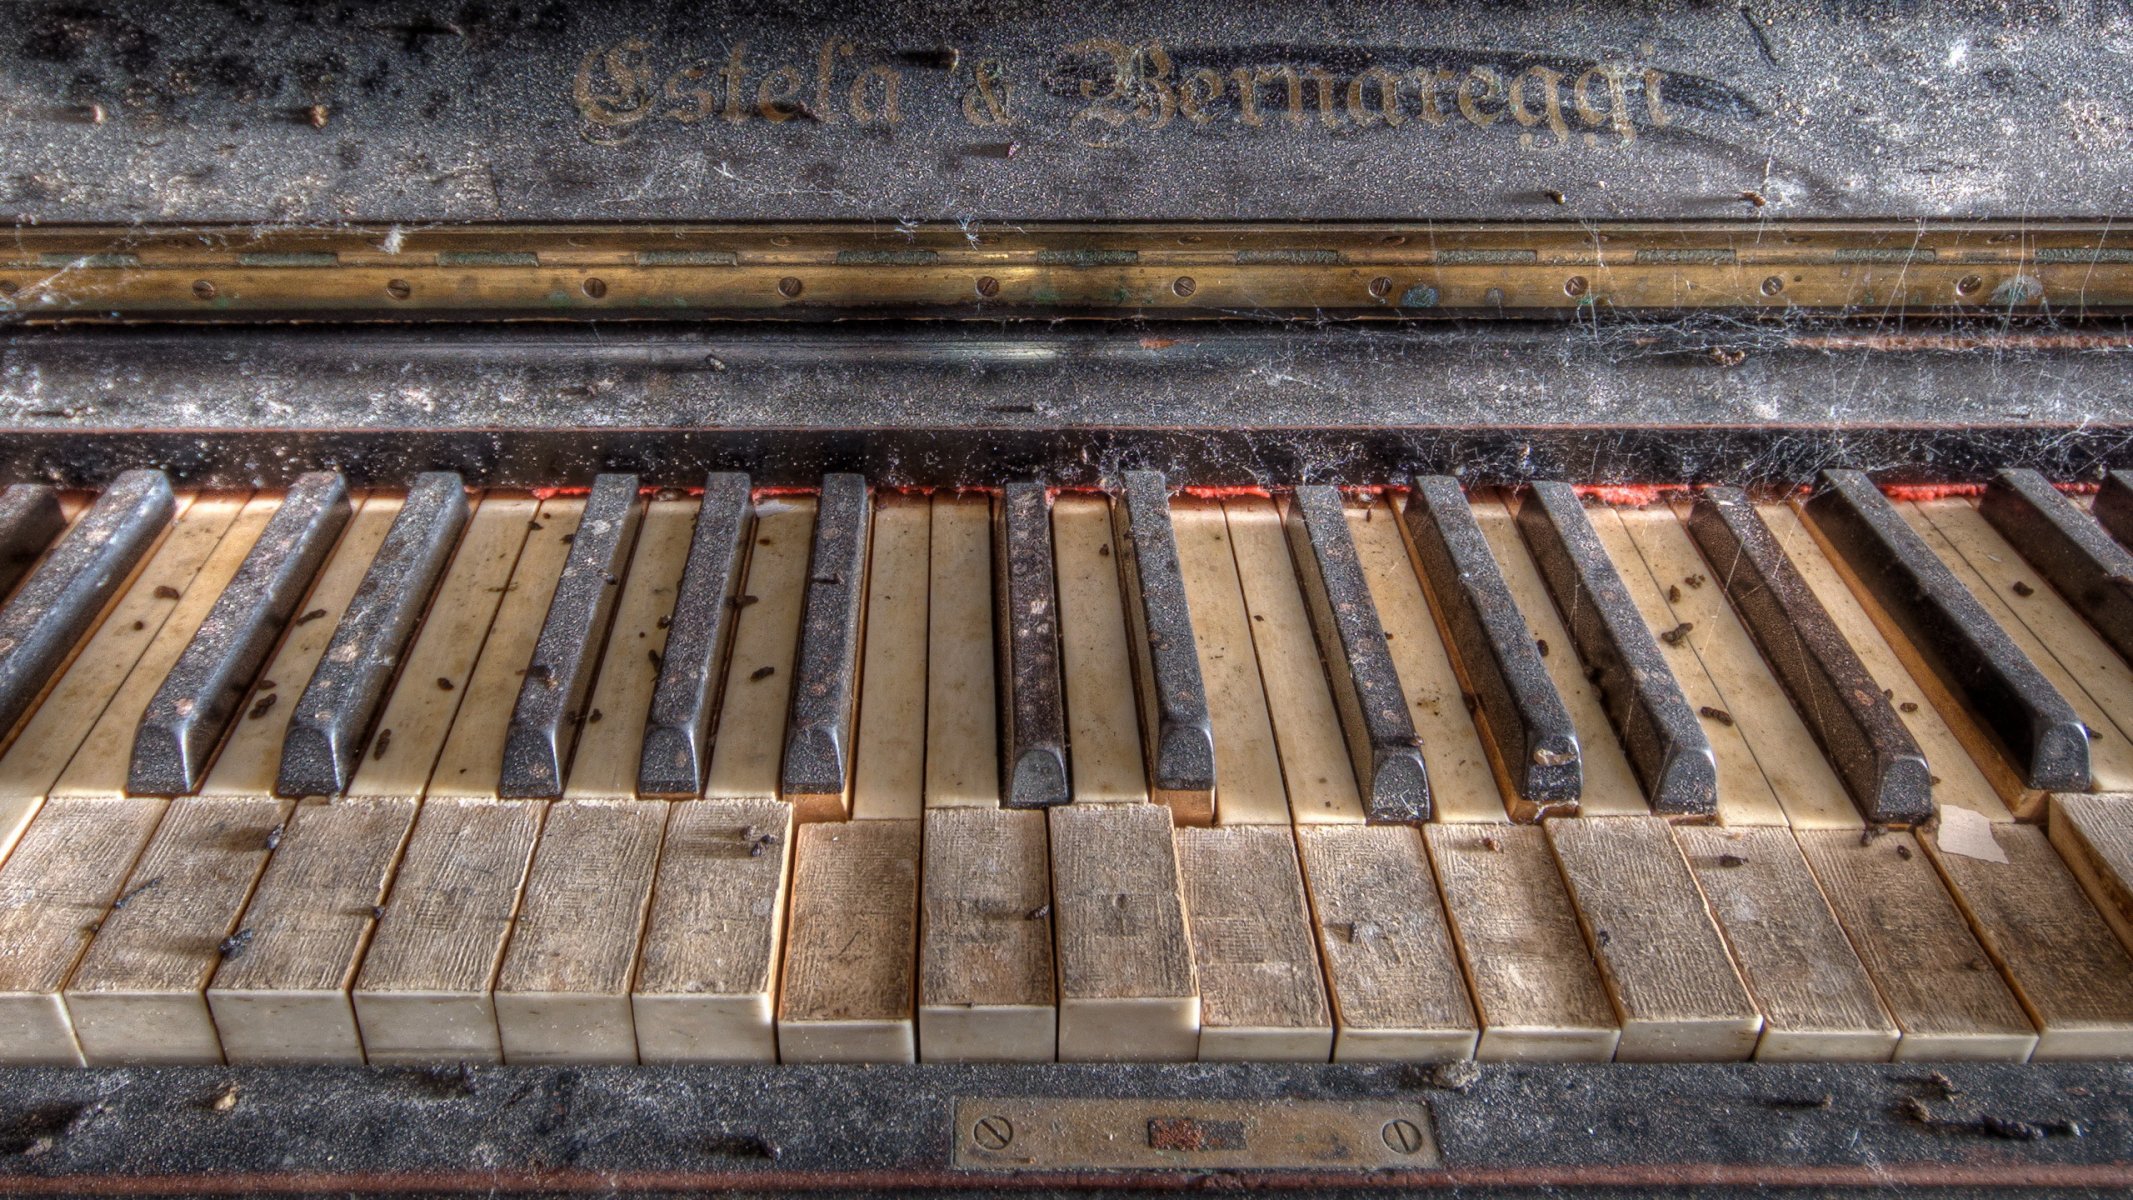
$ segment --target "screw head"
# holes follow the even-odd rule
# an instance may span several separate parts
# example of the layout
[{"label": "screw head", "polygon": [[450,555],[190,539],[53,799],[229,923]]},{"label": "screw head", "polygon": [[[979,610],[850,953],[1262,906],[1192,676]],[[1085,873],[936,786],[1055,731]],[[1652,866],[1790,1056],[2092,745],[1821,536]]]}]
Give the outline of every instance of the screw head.
[{"label": "screw head", "polygon": [[788,299],[798,297],[803,291],[803,282],[796,277],[788,276],[780,279],[777,285],[777,290]]},{"label": "screw head", "polygon": [[976,290],[979,296],[989,299],[997,296],[1000,290],[1000,284],[996,278],[989,276],[982,276],[976,282]]},{"label": "screw head", "polygon": [[204,301],[213,299],[217,293],[217,289],[211,281],[205,279],[195,280],[191,286],[191,290],[196,299]]},{"label": "screw head", "polygon": [[1191,276],[1181,276],[1176,279],[1172,286],[1173,292],[1181,298],[1187,298],[1193,295],[1197,289],[1196,281]]},{"label": "screw head", "polygon": [[1409,1155],[1419,1152],[1423,1145],[1422,1133],[1416,1124],[1406,1119],[1395,1119],[1385,1124],[1381,1131],[1381,1136],[1386,1145],[1397,1153]]},{"label": "screw head", "polygon": [[389,296],[396,300],[405,300],[409,298],[412,290],[411,286],[406,280],[396,278],[389,281],[386,286],[386,290]]},{"label": "screw head", "polygon": [[603,298],[607,294],[608,288],[604,280],[597,277],[585,279],[580,288],[588,298],[595,299]]},{"label": "screw head", "polygon": [[1974,275],[1966,275],[1957,281],[1956,290],[1959,295],[1968,296],[1978,291],[1984,285],[1981,277]]},{"label": "screw head", "polygon": [[1003,1150],[1013,1139],[1014,1131],[1010,1122],[1003,1116],[989,1115],[982,1118],[973,1126],[972,1137],[981,1147],[991,1150]]},{"label": "screw head", "polygon": [[1392,280],[1385,276],[1379,276],[1370,280],[1368,287],[1370,294],[1374,297],[1381,299],[1388,295],[1392,287]]},{"label": "screw head", "polygon": [[1588,289],[1588,282],[1583,276],[1572,276],[1564,283],[1564,291],[1566,295],[1573,297],[1579,297],[1585,294]]},{"label": "screw head", "polygon": [[1781,277],[1773,275],[1763,280],[1760,289],[1764,296],[1776,296],[1784,290],[1784,282]]}]

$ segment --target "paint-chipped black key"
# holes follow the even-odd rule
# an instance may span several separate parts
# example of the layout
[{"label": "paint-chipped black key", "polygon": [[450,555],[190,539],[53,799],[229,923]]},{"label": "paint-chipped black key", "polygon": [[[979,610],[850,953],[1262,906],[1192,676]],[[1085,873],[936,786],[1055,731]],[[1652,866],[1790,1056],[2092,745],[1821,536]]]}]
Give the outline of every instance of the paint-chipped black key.
[{"label": "paint-chipped black key", "polygon": [[275,791],[282,796],[338,795],[348,786],[394,671],[467,522],[468,506],[462,478],[453,472],[432,472],[418,476],[354,594],[292,714],[284,738]]},{"label": "paint-chipped black key", "polygon": [[871,527],[871,499],[865,479],[857,474],[826,475],[818,503],[781,778],[783,796],[808,818],[843,818],[851,780],[859,660],[863,630],[865,571]]},{"label": "paint-chipped black key", "polygon": [[133,744],[127,787],[135,795],[180,795],[194,791],[239,704],[334,545],[352,511],[346,487],[339,473],[306,473],[296,481],[145,710]]},{"label": "paint-chipped black key", "polygon": [[15,484],[0,492],[0,596],[12,590],[66,526],[56,489],[40,484]]},{"label": "paint-chipped black key", "polygon": [[643,796],[681,798],[699,795],[705,777],[727,660],[738,615],[736,605],[755,528],[749,476],[742,473],[712,473],[707,478],[650,709],[640,759],[637,789]]},{"label": "paint-chipped black key", "polygon": [[1687,701],[1658,644],[1594,530],[1574,489],[1561,482],[1533,483],[1518,513],[1518,524],[1588,674],[1602,695],[1604,706],[1654,811],[1663,814],[1708,814],[1716,811],[1716,758],[1696,712]]},{"label": "paint-chipped black key", "polygon": [[1045,808],[1070,802],[1065,743],[1065,719],[1049,491],[1042,481],[1020,481],[1006,484],[996,512],[994,562],[998,659],[1005,684],[1001,697],[1004,805],[1011,808]]},{"label": "paint-chipped black key", "polygon": [[1196,641],[1181,571],[1165,479],[1160,472],[1134,471],[1125,473],[1122,491],[1112,510],[1121,581],[1134,652],[1145,749],[1154,798],[1182,814],[1209,820],[1216,782],[1211,715],[1198,662]]},{"label": "paint-chipped black key", "polygon": [[1710,487],[1696,500],[1687,527],[1712,569],[1712,573],[1865,819],[1879,823],[1917,823],[1932,817],[1931,775],[1926,758],[1889,701],[1741,489]]},{"label": "paint-chipped black key", "polygon": [[2101,526],[2034,470],[2002,470],[1992,479],[1980,504],[1980,512],[2128,661],[2133,663],[2133,552],[2108,535]]},{"label": "paint-chipped black key", "polygon": [[1309,610],[1363,798],[1366,817],[1371,823],[1420,823],[1432,814],[1429,784],[1418,736],[1348,524],[1339,490],[1322,484],[1297,487],[1289,506],[1285,524],[1294,564]]},{"label": "paint-chipped black key", "polygon": [[506,798],[556,798],[562,794],[564,776],[633,545],[641,509],[637,476],[605,473],[595,479],[533,651],[507,730],[497,793]]},{"label": "paint-chipped black key", "polygon": [[2007,748],[2031,789],[2086,790],[2090,778],[2086,729],[2074,710],[1866,475],[1853,470],[1828,470],[1805,506],[1810,517],[1937,677]]},{"label": "paint-chipped black key", "polygon": [[0,735],[22,717],[76,643],[94,626],[98,616],[172,518],[175,506],[170,484],[162,471],[139,470],[122,473],[72,529],[67,532],[0,613]]},{"label": "paint-chipped black key", "polygon": [[2108,473],[2091,507],[2091,512],[2098,523],[2122,546],[2133,548],[2133,472],[2113,471]]},{"label": "paint-chipped black key", "polygon": [[1488,735],[1527,811],[1519,815],[1535,819],[1551,810],[1574,811],[1582,788],[1581,751],[1575,727],[1459,483],[1448,476],[1417,476],[1412,481],[1404,519],[1424,577],[1451,633],[1452,647],[1476,696]]}]

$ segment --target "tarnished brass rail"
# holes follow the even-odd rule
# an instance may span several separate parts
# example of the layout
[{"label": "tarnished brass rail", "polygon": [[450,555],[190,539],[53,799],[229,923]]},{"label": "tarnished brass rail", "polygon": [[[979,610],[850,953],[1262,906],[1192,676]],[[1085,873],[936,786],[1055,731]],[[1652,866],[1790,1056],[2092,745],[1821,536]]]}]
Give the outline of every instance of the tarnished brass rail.
[{"label": "tarnished brass rail", "polygon": [[876,316],[1397,317],[1714,309],[1759,313],[2052,313],[2075,316],[2133,310],[2133,231],[2099,223],[1739,222],[1652,224],[1037,224],[467,225],[432,227],[17,227],[0,251],[0,320],[545,319],[745,317],[795,320]]}]

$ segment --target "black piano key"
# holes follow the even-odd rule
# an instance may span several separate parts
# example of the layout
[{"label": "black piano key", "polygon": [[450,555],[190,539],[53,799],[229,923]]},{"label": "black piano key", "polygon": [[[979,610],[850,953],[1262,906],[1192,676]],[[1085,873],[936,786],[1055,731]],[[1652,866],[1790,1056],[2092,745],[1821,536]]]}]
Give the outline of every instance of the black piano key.
[{"label": "black piano key", "polygon": [[1582,788],[1581,752],[1575,727],[1459,483],[1448,476],[1416,476],[1412,481],[1404,520],[1423,575],[1451,633],[1452,647],[1476,695],[1491,740],[1521,799],[1538,810],[1575,807]]},{"label": "black piano key", "polygon": [[362,752],[365,738],[403,653],[467,523],[469,508],[462,479],[454,472],[431,472],[418,476],[353,596],[293,712],[284,738],[275,791],[283,796],[337,795],[346,789]]},{"label": "black piano key", "polygon": [[1663,814],[1709,814],[1716,810],[1716,758],[1695,710],[1689,705],[1659,646],[1590,523],[1579,497],[1567,483],[1539,482],[1531,485],[1518,514],[1518,524],[1588,673],[1605,700],[1605,708],[1654,811]]},{"label": "black piano key", "polygon": [[315,472],[298,478],[147,707],[136,732],[129,769],[127,791],[137,795],[179,795],[194,791],[239,704],[334,545],[352,512],[346,486],[338,472]]},{"label": "black piano key", "polygon": [[1406,697],[1388,648],[1385,633],[1365,577],[1338,489],[1312,484],[1295,489],[1285,522],[1293,562],[1305,597],[1350,752],[1367,819],[1373,823],[1419,823],[1430,819],[1431,801],[1427,772]]},{"label": "black piano key", "polygon": [[1202,822],[1209,820],[1216,781],[1211,715],[1197,656],[1198,652],[1170,514],[1168,485],[1160,472],[1131,471],[1124,474],[1122,492],[1112,510],[1122,586],[1135,659],[1144,743],[1154,798]]},{"label": "black piano key", "polygon": [[1003,804],[1011,808],[1047,808],[1071,801],[1065,743],[1065,719],[1049,491],[1042,481],[1019,481],[1005,485],[996,515],[994,556],[996,623],[1002,692]]},{"label": "black piano key", "polygon": [[2133,548],[2133,471],[2112,471],[2107,474],[2091,508],[2094,518],[2120,545]]},{"label": "black piano key", "polygon": [[1880,823],[1918,823],[1933,816],[1929,763],[1898,714],[1741,489],[1707,488],[1692,508],[1688,529],[1734,608],[1865,819]]},{"label": "black piano key", "polygon": [[796,662],[792,704],[782,765],[781,791],[805,819],[843,819],[851,781],[859,660],[863,631],[866,562],[871,530],[871,498],[864,476],[840,473],[825,476],[819,498]]},{"label": "black piano key", "polygon": [[710,743],[737,616],[737,603],[755,527],[750,478],[745,473],[715,473],[708,475],[647,721],[638,774],[638,793],[652,797],[690,798],[700,793],[710,758]]},{"label": "black piano key", "polygon": [[1969,708],[2007,747],[2031,788],[2046,790],[2086,790],[2090,778],[2086,729],[2073,709],[1865,474],[1850,470],[1828,470],[1805,507],[1815,524],[1945,687]]},{"label": "black piano key", "polygon": [[1980,512],[2129,662],[2133,662],[2133,554],[2035,470],[2002,470],[1992,479],[1980,504]]},{"label": "black piano key", "polygon": [[120,475],[73,528],[67,532],[0,613],[0,736],[22,717],[77,642],[90,631],[98,617],[173,516],[176,507],[168,479],[160,470],[135,470]]},{"label": "black piano key", "polygon": [[542,625],[507,729],[497,794],[506,798],[560,798],[570,755],[627,566],[641,511],[638,477],[628,474],[603,474],[596,477]]},{"label": "black piano key", "polygon": [[66,526],[56,490],[43,484],[15,484],[0,492],[0,596],[12,590]]}]

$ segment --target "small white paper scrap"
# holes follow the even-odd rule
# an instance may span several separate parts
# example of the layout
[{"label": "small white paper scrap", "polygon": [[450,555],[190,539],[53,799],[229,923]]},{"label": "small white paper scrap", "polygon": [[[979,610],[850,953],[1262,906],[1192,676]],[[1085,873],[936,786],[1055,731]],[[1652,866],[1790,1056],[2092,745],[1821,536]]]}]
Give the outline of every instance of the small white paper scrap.
[{"label": "small white paper scrap", "polygon": [[1941,852],[2002,864],[2010,862],[2008,855],[1995,839],[1989,819],[1977,811],[1945,804],[1939,807],[1939,825],[1936,834],[1936,846]]}]

